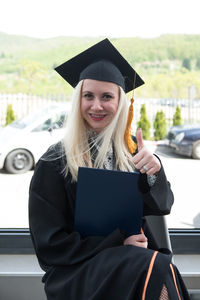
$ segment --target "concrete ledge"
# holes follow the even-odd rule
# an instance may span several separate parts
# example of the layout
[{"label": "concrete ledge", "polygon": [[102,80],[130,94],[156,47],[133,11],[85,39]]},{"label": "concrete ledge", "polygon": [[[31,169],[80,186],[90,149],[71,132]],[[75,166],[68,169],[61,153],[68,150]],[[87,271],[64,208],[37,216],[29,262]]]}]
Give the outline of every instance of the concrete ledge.
[{"label": "concrete ledge", "polygon": [[35,255],[0,255],[0,291],[1,299],[6,300],[46,300],[46,296],[44,291],[44,287],[41,281],[42,277],[44,273],[41,269],[38,263],[37,259]]},{"label": "concrete ledge", "polygon": [[38,263],[37,259],[35,255],[30,255],[26,254],[24,255],[0,255],[0,276],[43,276],[44,272],[43,271],[40,267]]},{"label": "concrete ledge", "polygon": [[44,291],[44,287],[41,281],[41,276],[28,276],[16,275],[16,273],[13,277],[12,275],[6,276],[0,276],[0,291],[1,299],[4,300],[46,300],[46,296]]},{"label": "concrete ledge", "polygon": [[[39,265],[37,259],[35,255],[0,255],[0,283],[1,299],[6,300],[18,299],[23,300],[45,300],[46,298],[43,285],[41,279],[44,274]],[[177,266],[189,291],[194,295],[194,299],[200,299],[200,279],[200,255],[174,255],[174,262]]]}]

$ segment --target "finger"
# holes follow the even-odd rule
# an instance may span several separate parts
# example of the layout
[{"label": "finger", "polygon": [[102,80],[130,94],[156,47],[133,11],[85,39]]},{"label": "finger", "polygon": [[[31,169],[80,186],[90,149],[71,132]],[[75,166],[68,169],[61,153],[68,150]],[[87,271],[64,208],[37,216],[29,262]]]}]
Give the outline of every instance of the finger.
[{"label": "finger", "polygon": [[138,153],[134,155],[132,160],[134,164],[137,164],[143,159],[144,155],[143,151],[141,149],[139,153],[138,151]]},{"label": "finger", "polygon": [[140,234],[138,234],[133,236],[133,240],[135,240],[137,242],[146,242],[147,241],[147,237],[142,233]]},{"label": "finger", "polygon": [[147,237],[143,234],[141,234],[140,241],[141,242],[147,242]]},{"label": "finger", "polygon": [[147,248],[148,244],[148,242],[136,242],[135,245],[136,246],[138,247]]},{"label": "finger", "polygon": [[144,166],[148,169],[146,170],[143,166],[140,170],[140,172],[144,174],[145,172],[147,175],[151,175],[156,173],[157,172],[157,168],[154,166],[146,165]]},{"label": "finger", "polygon": [[138,128],[136,135],[138,147],[138,151],[140,151],[144,146],[143,140],[142,129],[140,128]]},{"label": "finger", "polygon": [[145,174],[150,175],[154,173],[155,171],[155,167],[153,166],[144,165],[140,170],[140,171],[142,174],[147,173]]},{"label": "finger", "polygon": [[141,242],[140,247],[145,248],[146,248],[148,247],[148,243],[146,242],[143,243],[142,244]]},{"label": "finger", "polygon": [[152,163],[151,154],[150,154],[145,151],[142,151],[146,149],[144,147],[140,152],[136,154],[138,156],[134,157],[134,161],[135,167],[139,170],[140,170],[144,167],[142,166],[152,167],[153,164]]}]

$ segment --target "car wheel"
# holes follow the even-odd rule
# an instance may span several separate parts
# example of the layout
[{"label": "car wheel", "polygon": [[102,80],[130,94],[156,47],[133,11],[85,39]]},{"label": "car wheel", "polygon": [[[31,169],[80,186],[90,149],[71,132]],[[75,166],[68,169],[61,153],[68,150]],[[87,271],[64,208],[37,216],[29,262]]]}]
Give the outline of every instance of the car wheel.
[{"label": "car wheel", "polygon": [[192,157],[195,159],[200,159],[200,140],[199,140],[195,142],[193,146]]},{"label": "car wheel", "polygon": [[13,174],[17,174],[24,173],[31,169],[33,166],[33,158],[31,154],[31,153],[26,150],[22,149],[18,149],[9,153],[7,157],[5,162],[5,166],[4,166],[6,171]]}]

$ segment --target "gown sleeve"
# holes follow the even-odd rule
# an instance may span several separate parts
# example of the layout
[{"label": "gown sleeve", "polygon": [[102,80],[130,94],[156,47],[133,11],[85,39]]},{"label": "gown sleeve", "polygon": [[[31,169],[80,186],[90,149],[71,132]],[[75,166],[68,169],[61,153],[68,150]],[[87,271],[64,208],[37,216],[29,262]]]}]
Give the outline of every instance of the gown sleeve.
[{"label": "gown sleeve", "polygon": [[145,174],[141,174],[139,184],[140,189],[143,195],[144,203],[144,210],[143,212],[144,216],[147,215],[165,215],[169,214],[174,201],[174,197],[170,184],[167,179],[165,173],[164,169],[161,162],[159,158],[154,154],[159,160],[161,164],[161,168],[159,172],[157,173],[155,183],[151,186],[149,186],[147,179],[147,175]]},{"label": "gown sleeve", "polygon": [[73,232],[73,214],[69,204],[74,199],[69,199],[71,195],[67,193],[65,186],[65,177],[56,169],[54,161],[49,161],[39,160],[36,166],[34,174],[31,181],[29,193],[29,222],[32,241],[40,264],[43,270],[47,271],[50,266],[55,266],[72,265],[84,262],[104,249],[111,247],[123,245],[124,235],[118,228],[106,237],[98,236],[93,236],[82,239],[78,232]]},{"label": "gown sleeve", "polygon": [[[155,183],[151,186],[149,186],[146,174],[141,174],[139,182],[139,187],[142,193],[143,193],[144,205],[143,214],[144,216],[151,215],[166,215],[170,213],[174,200],[173,192],[172,192],[170,184],[167,179],[165,173],[162,163],[159,157],[155,154],[154,154],[158,159],[160,161],[161,167],[160,171],[157,173]],[[132,136],[133,141],[137,144],[137,140],[135,136]],[[136,154],[138,150],[137,150],[135,154]]]}]

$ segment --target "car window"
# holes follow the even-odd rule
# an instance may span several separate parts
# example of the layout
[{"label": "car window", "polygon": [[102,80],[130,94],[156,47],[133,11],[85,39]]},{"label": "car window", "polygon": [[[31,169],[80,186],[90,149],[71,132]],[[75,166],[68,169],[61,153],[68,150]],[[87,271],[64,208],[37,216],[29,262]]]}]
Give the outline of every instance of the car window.
[{"label": "car window", "polygon": [[50,118],[48,119],[44,122],[38,126],[34,129],[33,128],[33,132],[43,131],[47,131],[50,127],[51,129],[52,119]]},{"label": "car window", "polygon": [[62,128],[65,122],[67,117],[66,113],[62,112],[61,114],[58,114],[53,117],[55,118],[52,118],[52,123],[51,125],[53,129],[55,129]]},{"label": "car window", "polygon": [[51,110],[53,110],[54,106],[49,106],[49,107],[39,110],[36,111],[32,113],[32,112],[22,118],[11,123],[10,126],[13,127],[22,129],[30,125],[36,121],[40,118],[44,116]]},{"label": "car window", "polygon": [[34,129],[33,128],[33,132],[44,131],[55,129],[58,129],[63,127],[64,123],[66,120],[66,112],[61,112],[63,113],[58,113],[53,116],[54,117],[49,118],[46,120],[41,124]]}]

